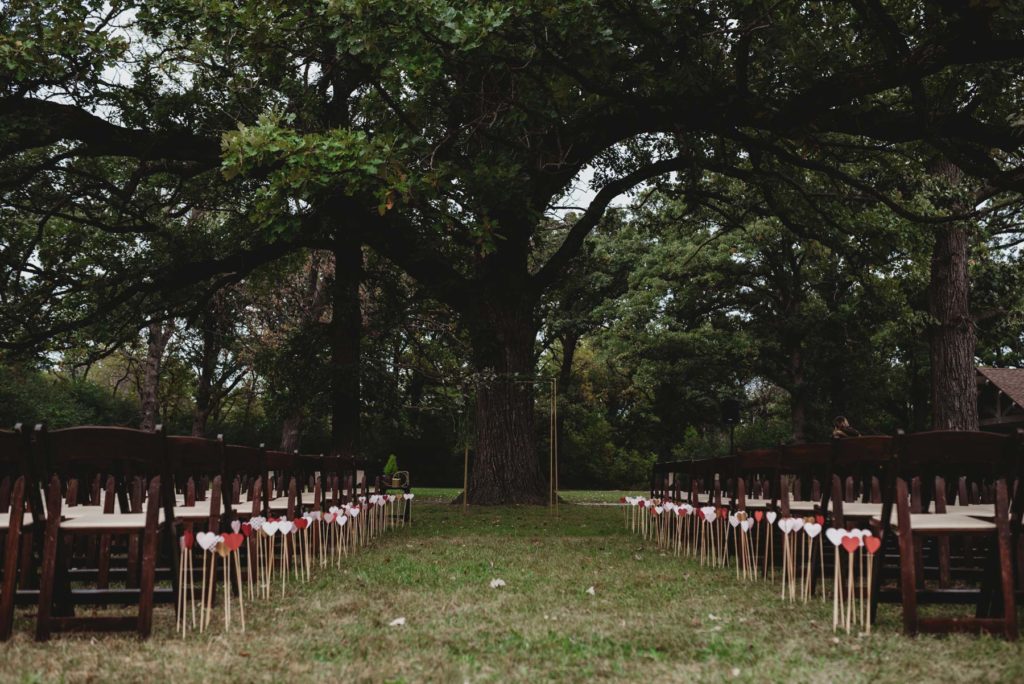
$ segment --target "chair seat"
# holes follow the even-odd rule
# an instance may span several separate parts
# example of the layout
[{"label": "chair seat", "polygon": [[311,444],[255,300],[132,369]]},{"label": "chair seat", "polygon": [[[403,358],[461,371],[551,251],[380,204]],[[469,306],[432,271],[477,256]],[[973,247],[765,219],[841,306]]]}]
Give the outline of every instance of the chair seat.
[{"label": "chair seat", "polygon": [[[89,515],[61,520],[60,527],[62,531],[133,531],[145,528],[146,520],[146,513],[130,513],[126,514],[99,514]],[[161,509],[158,524],[162,524],[166,517]]]},{"label": "chair seat", "polygon": [[210,509],[209,502],[203,502],[191,507],[181,506],[176,506],[174,510],[175,519],[190,521],[205,520],[210,517]]},{"label": "chair seat", "polygon": [[288,497],[278,497],[271,500],[268,507],[272,510],[281,511],[287,510],[288,508],[289,501]]},{"label": "chair seat", "polygon": [[[5,530],[10,528],[10,513],[2,513],[0,516],[0,530]],[[25,512],[22,519],[22,526],[32,525],[32,517],[31,513]]]},{"label": "chair seat", "polygon": [[[943,514],[911,514],[910,524],[913,532],[933,534],[947,533],[981,533],[992,532],[996,531],[996,525],[992,522],[961,513],[947,513]],[[892,524],[895,532],[899,533],[897,518],[894,509]],[[881,518],[877,516],[872,518],[872,524],[879,524]]]},{"label": "chair seat", "polygon": [[[865,518],[871,517],[880,519],[883,503],[878,503],[844,502],[842,506],[844,517]],[[832,510],[831,501],[830,503],[830,510]]]}]

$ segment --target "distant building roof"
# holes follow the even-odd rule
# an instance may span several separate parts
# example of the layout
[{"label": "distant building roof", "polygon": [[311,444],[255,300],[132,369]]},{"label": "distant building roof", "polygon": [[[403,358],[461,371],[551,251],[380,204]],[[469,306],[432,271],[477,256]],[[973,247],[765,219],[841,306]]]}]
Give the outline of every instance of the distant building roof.
[{"label": "distant building roof", "polygon": [[1012,401],[1020,406],[1024,407],[1024,368],[994,368],[978,367],[976,370]]}]

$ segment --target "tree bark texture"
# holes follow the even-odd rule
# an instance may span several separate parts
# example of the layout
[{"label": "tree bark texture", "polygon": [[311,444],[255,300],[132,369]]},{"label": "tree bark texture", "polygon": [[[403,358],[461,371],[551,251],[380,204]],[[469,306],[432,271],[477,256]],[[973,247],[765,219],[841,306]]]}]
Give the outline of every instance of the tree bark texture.
[{"label": "tree bark texture", "polygon": [[929,337],[932,393],[932,429],[965,430],[977,430],[979,426],[975,373],[976,330],[969,309],[968,259],[970,248],[970,230],[966,224],[956,223],[940,229],[936,237],[932,255],[929,289],[929,312],[933,319]]},{"label": "tree bark texture", "polygon": [[469,501],[473,504],[545,504],[548,500],[548,482],[541,469],[534,427],[535,364],[534,349],[537,330],[532,306],[506,298],[491,297],[481,315],[468,325],[473,339],[475,365],[479,375],[476,391],[476,448],[469,485]]},{"label": "tree bark texture", "polygon": [[144,368],[143,383],[140,391],[141,407],[141,416],[140,429],[148,431],[154,431],[159,421],[159,399],[158,395],[161,364],[167,344],[174,330],[173,323],[162,324],[156,322],[149,324],[147,352]]},{"label": "tree bark texture", "polygon": [[331,384],[332,406],[332,448],[335,453],[345,456],[353,456],[358,453],[360,438],[360,414],[361,400],[359,367],[362,324],[361,306],[359,289],[362,276],[362,249],[359,240],[343,235],[338,238],[334,251],[335,264],[332,291],[332,318],[330,326],[331,359],[329,368]]}]

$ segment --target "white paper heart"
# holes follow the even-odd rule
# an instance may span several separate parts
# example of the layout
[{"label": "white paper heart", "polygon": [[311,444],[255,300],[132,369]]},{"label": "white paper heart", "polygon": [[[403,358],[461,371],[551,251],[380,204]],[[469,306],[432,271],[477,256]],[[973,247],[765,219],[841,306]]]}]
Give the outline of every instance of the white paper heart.
[{"label": "white paper heart", "polygon": [[822,529],[822,524],[814,523],[805,524],[803,528],[810,538],[814,538],[821,533]]},{"label": "white paper heart", "polygon": [[340,510],[337,506],[332,506],[328,509],[330,513],[335,514]]},{"label": "white paper heart", "polygon": [[264,522],[261,528],[264,533],[271,537],[275,535],[279,530],[279,523],[275,522]]},{"label": "white paper heart", "polygon": [[223,537],[211,532],[201,532],[196,535],[196,541],[202,549],[208,551],[214,548],[219,542],[223,541]]},{"label": "white paper heart", "polygon": [[413,493],[406,493],[402,495],[405,500],[411,500],[415,497]]},{"label": "white paper heart", "polygon": [[728,517],[728,521],[730,525],[734,528],[740,524],[739,518],[734,514],[730,514]]},{"label": "white paper heart", "polygon": [[838,547],[842,542],[843,537],[846,536],[846,532],[843,530],[835,528],[830,528],[825,531],[825,536],[833,545]]},{"label": "white paper heart", "polygon": [[782,518],[778,520],[778,526],[783,534],[788,534],[791,530],[791,524],[789,518]]},{"label": "white paper heart", "polygon": [[777,513],[773,511],[766,512],[766,517],[769,525],[774,524],[777,518]]},{"label": "white paper heart", "polygon": [[749,531],[753,524],[753,520],[748,518],[740,522],[741,527],[742,531],[746,532]]},{"label": "white paper heart", "polygon": [[790,518],[790,527],[791,531],[799,531],[804,527],[805,523],[802,518]]},{"label": "white paper heart", "polygon": [[349,515],[350,515],[354,518],[358,517],[360,510],[358,507],[354,507],[348,511]]},{"label": "white paper heart", "polygon": [[240,521],[236,520],[235,520],[230,523],[230,526],[233,532],[237,534],[240,530],[241,529],[241,525]]},{"label": "white paper heart", "polygon": [[657,506],[653,509],[656,515],[660,515],[664,512],[664,508],[661,506]]},{"label": "white paper heart", "polygon": [[347,522],[348,518],[347,516],[343,515],[338,515],[340,516],[336,516],[335,521],[338,525],[343,527]]}]

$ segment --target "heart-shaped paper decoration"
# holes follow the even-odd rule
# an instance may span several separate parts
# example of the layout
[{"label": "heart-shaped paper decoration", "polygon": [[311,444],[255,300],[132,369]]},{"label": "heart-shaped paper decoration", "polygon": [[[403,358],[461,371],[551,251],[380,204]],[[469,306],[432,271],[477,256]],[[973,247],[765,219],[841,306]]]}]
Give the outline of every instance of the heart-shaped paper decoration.
[{"label": "heart-shaped paper decoration", "polygon": [[760,510],[758,510],[754,512],[754,518],[757,523],[761,522],[764,516],[764,512]]},{"label": "heart-shaped paper decoration", "polygon": [[231,552],[237,551],[241,546],[244,540],[243,534],[238,533],[223,534],[223,542],[228,551]]},{"label": "heart-shaped paper decoration", "polygon": [[774,524],[777,518],[777,513],[774,511],[770,511],[766,513],[766,518],[769,525]]},{"label": "heart-shaped paper decoration", "polygon": [[336,516],[336,523],[340,526],[344,527],[343,526],[347,523],[348,517],[344,515],[338,515],[340,516]]},{"label": "heart-shaped paper decoration", "polygon": [[298,518],[294,520],[293,519],[292,523],[297,529],[302,530],[306,529],[309,523],[308,519],[302,518]]},{"label": "heart-shaped paper decoration", "polygon": [[253,532],[253,526],[249,523],[243,523],[240,528],[243,536],[247,538],[251,536]]},{"label": "heart-shaped paper decoration", "polygon": [[334,513],[332,512],[328,512],[330,513],[324,514],[323,518],[324,522],[329,523],[327,524],[333,523],[336,517]]},{"label": "heart-shaped paper decoration", "polygon": [[802,529],[805,525],[805,521],[801,518],[791,518],[790,526],[792,531],[798,531]]},{"label": "heart-shaped paper decoration", "polygon": [[823,526],[825,522],[825,517],[826,516],[819,514],[815,516],[815,522],[819,525]]},{"label": "heart-shaped paper decoration", "polygon": [[745,532],[749,531],[754,523],[754,521],[748,518],[741,521],[740,524],[742,531]]},{"label": "heart-shaped paper decoration", "polygon": [[845,535],[845,531],[837,528],[828,528],[825,533],[826,538],[835,546],[839,547]]},{"label": "heart-shaped paper decoration", "polygon": [[264,533],[271,537],[275,535],[279,530],[279,522],[272,522],[268,521],[263,524],[261,528]]},{"label": "heart-shaped paper decoration", "polygon": [[787,518],[783,518],[778,520],[778,526],[783,534],[787,534],[792,530],[791,523],[791,519]]},{"label": "heart-shaped paper decoration", "polygon": [[733,528],[737,527],[740,523],[739,518],[733,514],[728,515],[728,522]]},{"label": "heart-shaped paper decoration", "polygon": [[233,532],[237,534],[239,532],[241,525],[240,521],[236,520],[232,520],[234,521],[231,521],[230,526]]},{"label": "heart-shaped paper decoration", "polygon": [[192,549],[194,545],[195,539],[193,532],[189,530],[185,530],[182,540],[183,548],[188,549]]},{"label": "heart-shaped paper decoration", "polygon": [[813,539],[821,533],[822,529],[822,525],[816,522],[815,523],[805,524],[803,528],[806,533]]},{"label": "heart-shaped paper decoration", "polygon": [[358,507],[353,507],[349,510],[349,514],[354,518],[358,517],[360,513],[360,508]]},{"label": "heart-shaped paper decoration", "polygon": [[860,539],[856,536],[848,535],[843,537],[842,542],[842,546],[847,552],[852,553],[858,549],[860,545]]},{"label": "heart-shaped paper decoration", "polygon": [[875,537],[868,537],[864,539],[864,542],[867,552],[872,555],[876,553],[879,549],[881,544],[881,540]]},{"label": "heart-shaped paper decoration", "polygon": [[202,549],[208,551],[212,549],[221,539],[219,536],[212,532],[201,532],[196,535],[196,540]]},{"label": "heart-shaped paper decoration", "polygon": [[407,494],[403,494],[403,498],[406,500],[410,500],[414,498],[414,493],[405,493]]}]

